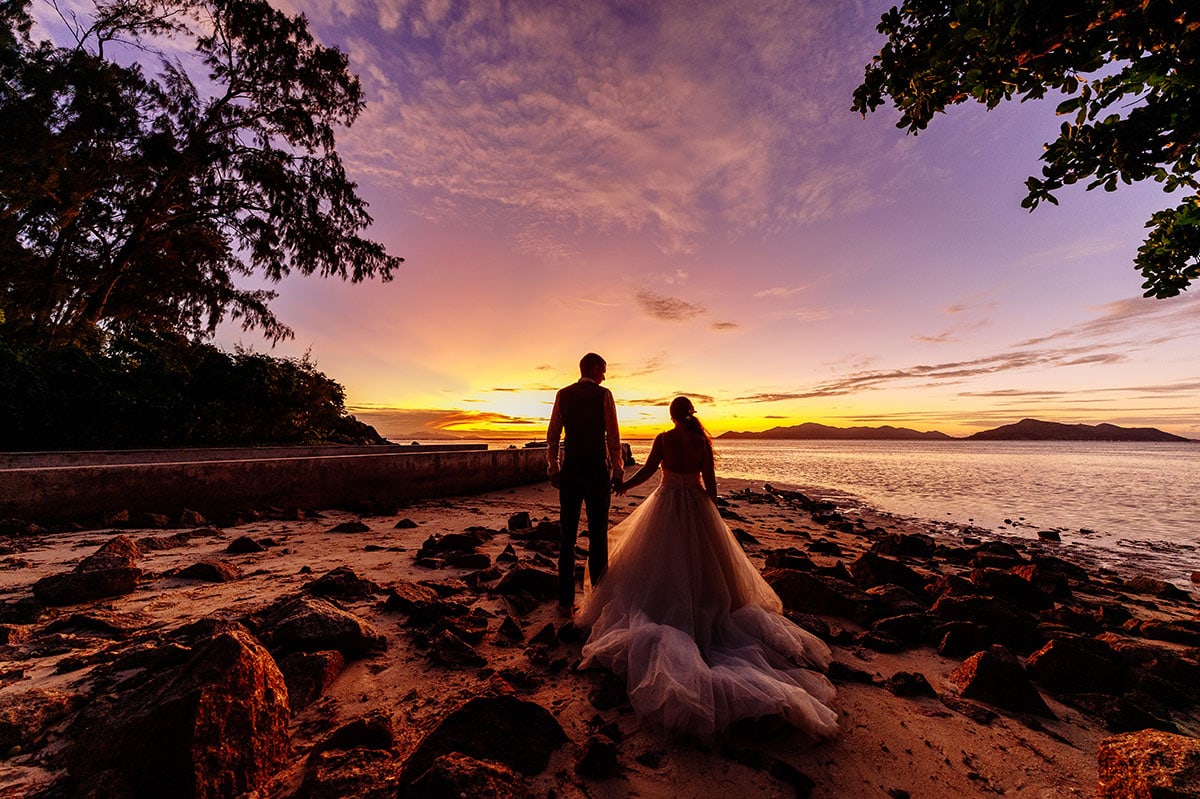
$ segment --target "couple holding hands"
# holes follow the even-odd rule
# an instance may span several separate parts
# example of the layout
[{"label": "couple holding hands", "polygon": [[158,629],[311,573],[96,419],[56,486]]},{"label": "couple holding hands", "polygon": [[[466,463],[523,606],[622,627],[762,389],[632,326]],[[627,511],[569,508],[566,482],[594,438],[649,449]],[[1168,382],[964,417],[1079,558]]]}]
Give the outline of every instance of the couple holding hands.
[{"label": "couple holding hands", "polygon": [[[600,666],[626,678],[629,701],[642,722],[670,736],[715,740],[736,723],[779,718],[818,739],[836,732],[836,714],[828,707],[835,690],[823,674],[831,655],[824,643],[783,616],[781,601],[743,551],[718,512],[712,443],[687,396],[676,397],[669,405],[673,428],[657,435],[644,465],[628,481],[624,481],[616,409],[611,391],[602,387],[607,367],[603,357],[590,352],[580,360],[580,380],[557,393],[547,435],[548,471],[560,497],[559,611],[590,633],[582,651],[582,667]],[[608,531],[610,492],[623,493],[652,477],[661,468],[661,484],[620,524]],[[582,510],[586,509],[589,542],[588,569],[592,584],[580,607],[575,609],[575,545]],[[566,445],[560,454],[560,438],[565,434]]]}]

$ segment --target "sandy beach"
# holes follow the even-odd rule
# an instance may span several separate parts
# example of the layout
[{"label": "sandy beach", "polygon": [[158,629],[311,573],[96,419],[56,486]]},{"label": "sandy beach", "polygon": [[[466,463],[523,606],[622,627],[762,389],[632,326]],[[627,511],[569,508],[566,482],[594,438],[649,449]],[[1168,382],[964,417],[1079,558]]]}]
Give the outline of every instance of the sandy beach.
[{"label": "sandy beach", "polygon": [[[123,525],[61,532],[12,530],[0,540],[0,755],[0,796],[34,796],[73,774],[82,723],[100,694],[112,695],[115,670],[130,674],[129,654],[178,644],[205,618],[251,629],[281,664],[282,633],[261,612],[286,597],[315,596],[366,624],[373,646],[342,653],[303,699],[287,669],[292,710],[286,716],[286,744],[248,794],[256,797],[416,795],[410,758],[428,748],[449,717],[478,696],[502,696],[544,709],[565,735],[526,743],[546,750],[544,768],[520,768],[497,749],[496,766],[494,795],[557,797],[861,796],[866,797],[1085,797],[1097,795],[1101,742],[1114,734],[1155,726],[1193,737],[1200,733],[1196,701],[1200,631],[1195,595],[1125,570],[1107,571],[1057,560],[1054,543],[959,539],[871,511],[845,516],[777,485],[720,480],[723,514],[752,559],[781,594],[790,615],[832,645],[839,733],[821,742],[760,724],[715,745],[664,740],[643,729],[606,673],[577,670],[582,637],[559,619],[544,580],[552,570],[557,494],[546,484],[415,504],[371,516],[342,510],[276,511],[226,527],[206,522],[161,529]],[[34,582],[70,571],[117,535],[137,542],[137,585],[127,594],[43,608],[31,599]],[[963,663],[993,643],[1006,643],[1044,701],[1045,713],[972,687]],[[1127,685],[1081,690],[1063,683],[1062,670],[1096,673],[1086,661],[1063,665],[1043,653],[1050,641],[1083,637],[1119,654]],[[1020,608],[1019,623],[985,623],[995,597]],[[658,483],[655,479],[612,505],[614,525]],[[365,720],[384,732],[383,743],[345,733]],[[260,552],[229,552],[238,538],[259,544]],[[1033,639],[1015,640],[1017,626]]]}]

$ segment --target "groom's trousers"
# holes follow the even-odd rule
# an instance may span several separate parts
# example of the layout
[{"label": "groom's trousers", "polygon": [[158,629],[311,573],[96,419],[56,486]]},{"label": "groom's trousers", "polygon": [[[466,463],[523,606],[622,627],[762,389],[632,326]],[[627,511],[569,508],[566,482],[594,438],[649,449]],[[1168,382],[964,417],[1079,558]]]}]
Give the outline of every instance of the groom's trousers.
[{"label": "groom's trousers", "polygon": [[605,464],[598,469],[580,470],[565,468],[561,474],[559,491],[561,535],[558,566],[559,584],[559,604],[569,608],[574,604],[575,566],[575,549],[582,508],[586,508],[589,545],[588,566],[593,585],[598,582],[608,567],[608,517],[610,502],[609,474]]}]

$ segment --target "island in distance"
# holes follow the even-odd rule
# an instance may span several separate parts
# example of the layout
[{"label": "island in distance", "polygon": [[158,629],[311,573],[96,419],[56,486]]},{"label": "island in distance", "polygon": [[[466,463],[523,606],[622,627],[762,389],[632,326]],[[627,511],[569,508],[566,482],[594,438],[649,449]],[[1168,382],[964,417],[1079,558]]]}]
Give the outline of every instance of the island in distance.
[{"label": "island in distance", "polygon": [[1155,428],[1125,428],[1109,424],[1090,425],[1082,424],[1065,424],[1025,418],[1019,422],[980,432],[965,438],[957,438],[938,431],[925,432],[892,426],[839,428],[810,422],[794,426],[772,428],[761,432],[727,432],[717,437],[723,439],[814,440],[919,440],[930,441],[973,440],[996,441],[1111,441],[1134,442],[1186,442],[1194,440],[1167,433]]}]

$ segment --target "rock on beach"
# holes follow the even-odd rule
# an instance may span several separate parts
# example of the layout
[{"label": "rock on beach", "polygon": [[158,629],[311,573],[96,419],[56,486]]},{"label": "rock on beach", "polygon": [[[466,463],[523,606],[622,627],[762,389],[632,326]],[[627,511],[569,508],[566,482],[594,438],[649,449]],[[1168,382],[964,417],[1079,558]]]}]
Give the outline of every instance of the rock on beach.
[{"label": "rock on beach", "polygon": [[[541,485],[486,495],[406,504],[407,525],[373,518],[370,538],[329,530],[362,510],[326,509],[327,516],[262,513],[235,536],[222,528],[146,539],[144,548],[113,532],[39,533],[0,541],[0,717],[0,739],[12,749],[0,767],[0,791],[36,797],[48,776],[59,779],[59,796],[114,799],[163,795],[281,799],[420,796],[708,795],[718,783],[724,793],[841,799],[868,783],[891,796],[1042,795],[1117,796],[1163,784],[1190,791],[1187,735],[1200,728],[1200,679],[1194,594],[1151,576],[1101,569],[1071,548],[1039,541],[1028,531],[987,539],[816,504],[800,493],[749,486],[726,490],[720,501],[737,518],[745,550],[782,597],[788,615],[830,645],[840,731],[819,745],[797,738],[781,723],[757,722],[717,749],[657,740],[635,722],[622,676],[579,666],[585,635],[556,615],[557,496]],[[42,580],[107,569],[134,569],[133,594],[71,595],[89,607],[47,606],[30,589]],[[236,583],[178,579],[181,569],[207,560],[242,564]],[[1014,764],[1013,751],[1044,754]]]},{"label": "rock on beach", "polygon": [[1200,796],[1200,739],[1153,730],[1144,730],[1104,739],[1100,744],[1098,753],[1099,771],[1098,799],[1180,799]]},{"label": "rock on beach", "polygon": [[93,554],[85,559],[71,572],[42,578],[33,585],[33,593],[44,604],[54,606],[77,604],[94,599],[128,594],[133,591],[142,575],[142,571],[137,565],[143,553],[129,536],[118,535],[104,544]]},{"label": "rock on beach", "polygon": [[231,628],[199,643],[182,665],[148,674],[137,687],[110,695],[85,710],[74,726],[66,779],[79,796],[143,799],[169,796],[184,799],[214,799],[237,796],[261,788],[289,756],[287,688],[272,656],[247,632]]}]

